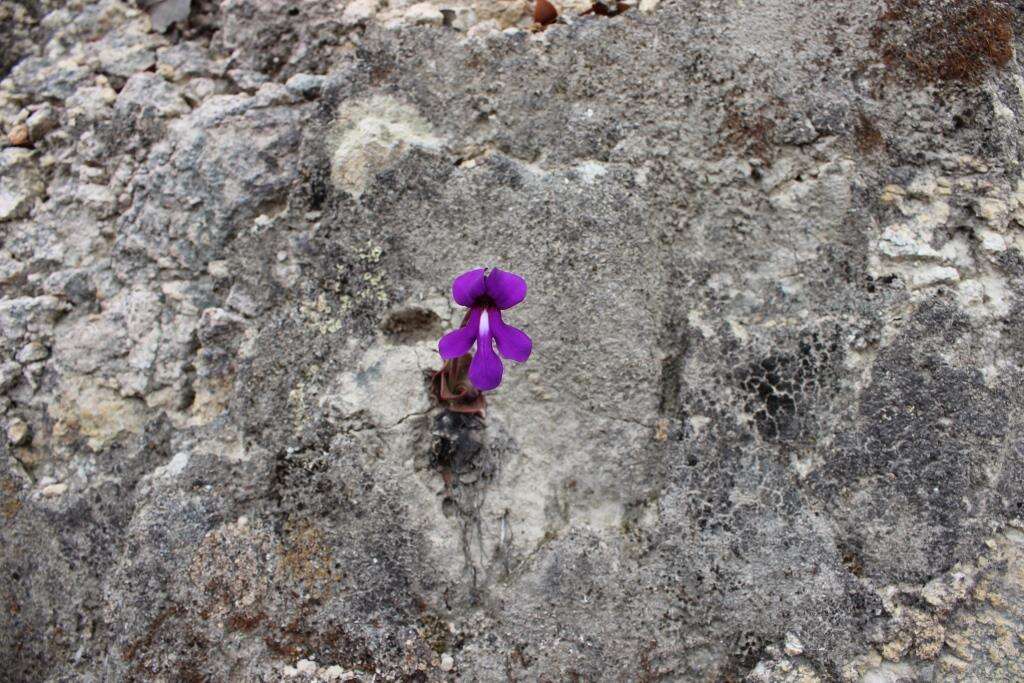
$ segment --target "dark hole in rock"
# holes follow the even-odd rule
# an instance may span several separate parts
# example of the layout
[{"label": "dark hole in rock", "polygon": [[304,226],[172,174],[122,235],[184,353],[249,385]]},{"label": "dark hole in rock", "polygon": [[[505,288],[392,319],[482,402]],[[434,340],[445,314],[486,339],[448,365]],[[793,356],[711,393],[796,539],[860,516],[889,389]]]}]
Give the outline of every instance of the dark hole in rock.
[{"label": "dark hole in rock", "polygon": [[392,311],[387,314],[382,322],[380,327],[390,341],[400,344],[412,344],[422,341],[437,341],[444,333],[441,319],[434,312],[424,308],[411,306]]}]

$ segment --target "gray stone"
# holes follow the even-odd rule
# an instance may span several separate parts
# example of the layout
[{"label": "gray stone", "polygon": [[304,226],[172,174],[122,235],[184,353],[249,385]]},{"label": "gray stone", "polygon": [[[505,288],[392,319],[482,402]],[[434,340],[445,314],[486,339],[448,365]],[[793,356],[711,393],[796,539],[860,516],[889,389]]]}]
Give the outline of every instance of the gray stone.
[{"label": "gray stone", "polygon": [[95,63],[95,69],[103,73],[123,78],[127,78],[137,73],[147,71],[153,68],[157,63],[156,47],[166,44],[163,40],[145,31],[144,27],[134,24],[123,30],[110,33],[101,41],[93,46],[92,59]]},{"label": "gray stone", "polygon": [[159,33],[164,33],[173,23],[186,21],[190,15],[191,0],[139,0],[139,5],[148,12],[152,23],[153,30]]},{"label": "gray stone", "polygon": [[25,364],[43,360],[49,357],[49,351],[45,345],[38,341],[33,341],[21,348],[16,355],[16,359],[18,363]]},{"label": "gray stone", "polygon": [[191,109],[173,86],[158,75],[143,72],[135,74],[130,77],[118,95],[114,108],[117,114],[150,117],[172,117],[187,114]]},{"label": "gray stone", "polygon": [[160,48],[157,52],[158,70],[169,72],[168,78],[174,81],[186,78],[215,75],[223,75],[224,69],[218,60],[213,60],[209,54],[197,42],[183,41],[171,46]]},{"label": "gray stone", "polygon": [[19,418],[14,418],[8,421],[6,429],[6,436],[9,443],[14,446],[19,446],[25,444],[28,440],[30,436],[30,430],[25,421]]},{"label": "gray stone", "polygon": [[12,220],[28,216],[36,199],[41,196],[45,189],[37,166],[35,153],[26,149],[11,147],[0,150],[0,176],[4,180],[0,187],[0,222]]},{"label": "gray stone", "polygon": [[17,383],[21,373],[21,367],[19,363],[9,360],[0,364],[0,392],[5,392]]},{"label": "gray stone", "polygon": [[70,269],[55,272],[49,275],[43,283],[43,289],[44,293],[62,297],[74,304],[82,304],[94,300],[96,296],[96,288],[89,271],[81,269]]},{"label": "gray stone", "polygon": [[45,135],[56,127],[58,123],[53,108],[48,105],[44,105],[33,113],[27,120],[26,123],[30,136],[33,141],[41,140]]},{"label": "gray stone", "polygon": [[323,76],[308,74],[296,74],[289,78],[285,85],[292,93],[306,97],[313,97],[319,94],[327,79]]},{"label": "gray stone", "polygon": [[12,68],[8,77],[11,85],[15,92],[34,98],[49,98],[64,100],[70,97],[90,76],[89,70],[70,60],[55,60],[43,57],[29,56],[19,62]]}]

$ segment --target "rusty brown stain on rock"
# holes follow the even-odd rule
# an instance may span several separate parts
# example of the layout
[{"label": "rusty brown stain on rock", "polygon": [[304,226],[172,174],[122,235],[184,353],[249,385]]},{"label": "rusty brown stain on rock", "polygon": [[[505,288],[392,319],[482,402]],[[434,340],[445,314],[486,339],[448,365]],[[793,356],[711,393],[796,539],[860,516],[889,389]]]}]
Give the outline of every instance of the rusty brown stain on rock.
[{"label": "rusty brown stain on rock", "polygon": [[879,51],[890,73],[904,73],[924,82],[960,82],[977,83],[990,68],[1006,66],[1013,54],[1014,22],[1013,10],[1003,2],[988,0],[970,0],[966,2],[935,2],[927,0],[888,0],[884,10],[879,16],[872,35],[872,46]]}]

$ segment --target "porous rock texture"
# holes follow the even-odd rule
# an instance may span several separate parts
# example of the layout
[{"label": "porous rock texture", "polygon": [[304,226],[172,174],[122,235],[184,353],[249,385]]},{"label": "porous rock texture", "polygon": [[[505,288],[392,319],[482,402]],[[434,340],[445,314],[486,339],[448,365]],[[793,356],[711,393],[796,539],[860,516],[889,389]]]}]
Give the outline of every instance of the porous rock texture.
[{"label": "porous rock texture", "polygon": [[[192,0],[187,20],[116,1],[0,0],[0,422],[0,677],[6,681],[464,680],[469,681],[991,681],[1024,679],[1024,99],[1018,2],[920,0],[665,0],[609,17],[562,5],[561,19],[541,32],[522,28],[531,7],[507,2],[501,20],[467,11],[492,5],[308,0]],[[535,339],[534,357],[507,372],[482,421],[432,404],[424,374],[440,367],[435,341],[462,318],[446,292],[453,275],[488,264],[524,274],[531,292],[508,318]]]}]

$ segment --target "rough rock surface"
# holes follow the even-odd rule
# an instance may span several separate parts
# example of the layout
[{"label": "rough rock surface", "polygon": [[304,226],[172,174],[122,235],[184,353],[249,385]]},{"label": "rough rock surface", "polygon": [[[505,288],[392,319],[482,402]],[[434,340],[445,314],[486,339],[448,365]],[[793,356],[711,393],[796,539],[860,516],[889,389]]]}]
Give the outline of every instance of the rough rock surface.
[{"label": "rough rock surface", "polygon": [[[666,0],[610,17],[569,10],[543,32],[527,31],[523,4],[193,0],[189,17],[155,33],[147,12],[119,1],[0,0],[0,678],[11,681],[296,680],[790,681],[1017,680],[1024,678],[1024,86],[1019,4],[992,0],[784,1]],[[485,423],[432,406],[424,383],[439,335],[460,320],[445,291],[454,274],[489,263],[524,274],[532,290],[513,317],[536,341],[535,355],[490,396]]]}]

